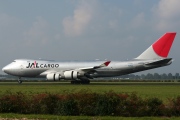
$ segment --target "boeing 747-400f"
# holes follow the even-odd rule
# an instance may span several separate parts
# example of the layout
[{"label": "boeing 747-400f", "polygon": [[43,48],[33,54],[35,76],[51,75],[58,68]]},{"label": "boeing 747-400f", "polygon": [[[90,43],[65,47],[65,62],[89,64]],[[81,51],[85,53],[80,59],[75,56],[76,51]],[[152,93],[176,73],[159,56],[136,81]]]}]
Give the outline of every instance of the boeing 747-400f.
[{"label": "boeing 747-400f", "polygon": [[23,59],[19,59],[15,60],[11,63],[3,68],[2,71],[3,71],[8,74],[16,76],[20,79],[17,80],[21,83],[21,77],[46,77],[47,80],[52,80],[54,81],[63,79],[70,80],[71,80],[71,83],[79,83],[86,84],[90,83],[89,79],[91,79],[101,77],[110,77],[123,75],[131,73],[133,73],[150,69],[161,67],[169,65],[172,63],[172,58],[168,58],[168,55],[176,34],[175,32],[169,32],[167,33],[166,33],[154,43],[146,50],[136,58],[131,61],[104,61],[80,62],[76,61],[72,62],[59,62],[49,61],[39,60]]}]

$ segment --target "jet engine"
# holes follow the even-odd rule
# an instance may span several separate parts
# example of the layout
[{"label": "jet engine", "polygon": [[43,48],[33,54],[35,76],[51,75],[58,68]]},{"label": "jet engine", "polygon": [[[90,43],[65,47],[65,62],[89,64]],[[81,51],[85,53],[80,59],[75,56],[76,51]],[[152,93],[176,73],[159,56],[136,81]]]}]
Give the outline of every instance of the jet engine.
[{"label": "jet engine", "polygon": [[53,73],[47,74],[46,78],[48,79],[46,80],[53,80],[54,81],[64,79],[70,80],[74,80],[79,79],[77,78],[81,75],[76,71],[65,71],[65,72],[61,74],[59,73]]},{"label": "jet engine", "polygon": [[51,74],[47,74],[46,78],[48,79],[46,80],[54,80],[52,81],[60,80],[61,79],[61,75],[58,73],[49,73]]},{"label": "jet engine", "polygon": [[78,78],[78,72],[76,71],[65,71],[64,74],[65,79],[69,79],[73,80]]}]

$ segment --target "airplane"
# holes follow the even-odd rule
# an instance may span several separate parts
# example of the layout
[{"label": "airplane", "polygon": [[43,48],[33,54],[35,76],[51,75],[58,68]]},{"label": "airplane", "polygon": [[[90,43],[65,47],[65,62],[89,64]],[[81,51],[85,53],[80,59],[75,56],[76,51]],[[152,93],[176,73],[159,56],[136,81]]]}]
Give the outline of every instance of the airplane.
[{"label": "airplane", "polygon": [[142,71],[156,68],[166,66],[171,64],[173,60],[172,58],[168,58],[168,55],[176,35],[176,32],[167,32],[155,42],[147,49],[141,54],[137,57],[129,61],[86,61],[82,62],[78,61],[69,61],[59,62],[44,60],[22,59],[17,59],[3,68],[4,69],[1,70],[10,75],[17,76],[18,78],[18,83],[21,84],[22,82],[21,78],[24,77],[44,77],[48,80],[56,81],[65,79],[66,80],[71,80],[72,85],[73,84],[88,84],[90,83],[90,79],[101,77],[110,77],[119,76],[123,75]]}]

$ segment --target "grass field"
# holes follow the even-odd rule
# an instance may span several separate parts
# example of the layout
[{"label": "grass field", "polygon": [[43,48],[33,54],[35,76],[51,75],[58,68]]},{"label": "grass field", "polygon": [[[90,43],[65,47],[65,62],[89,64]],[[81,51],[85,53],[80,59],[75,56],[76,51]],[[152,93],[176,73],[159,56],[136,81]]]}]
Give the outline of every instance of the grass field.
[{"label": "grass field", "polygon": [[180,95],[180,83],[166,82],[92,82],[91,84],[87,85],[73,85],[68,82],[24,82],[20,85],[16,83],[18,82],[0,82],[0,95],[5,94],[3,93],[10,92],[14,93],[16,92],[20,92],[28,94],[32,94],[45,92],[52,93],[59,93],[64,94],[73,92],[77,92],[81,91],[86,90],[94,92],[101,93],[107,92],[112,90],[112,91],[120,93],[132,93],[134,92],[138,94],[139,96],[144,98],[155,97],[159,98],[165,101],[169,98],[172,98]]},{"label": "grass field", "polygon": [[110,116],[66,116],[50,115],[27,115],[19,114],[10,113],[6,114],[0,114],[0,119],[5,120],[16,120],[20,119],[25,120],[179,120],[180,118],[180,117],[126,117]]},{"label": "grass field", "polygon": [[180,118],[180,117],[126,117],[104,116],[65,116],[49,115],[28,115],[16,114],[10,113],[8,114],[0,114],[0,119],[7,120],[15,120],[19,119],[26,120],[30,119],[31,120],[43,120],[41,119],[50,120],[179,120]]}]

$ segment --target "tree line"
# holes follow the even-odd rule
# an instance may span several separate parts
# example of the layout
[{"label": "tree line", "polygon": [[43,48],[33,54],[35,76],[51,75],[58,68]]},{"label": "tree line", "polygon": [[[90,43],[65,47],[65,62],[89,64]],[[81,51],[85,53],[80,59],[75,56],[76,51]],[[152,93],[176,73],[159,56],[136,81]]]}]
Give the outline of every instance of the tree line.
[{"label": "tree line", "polygon": [[158,79],[158,80],[163,79],[163,80],[166,79],[171,79],[169,80],[174,79],[180,79],[180,77],[179,73],[175,73],[174,75],[171,73],[166,74],[166,73],[161,74],[157,73],[146,73],[148,74],[143,74],[139,75],[131,74],[120,76],[120,78],[127,79],[127,78],[130,79],[148,79],[146,80],[151,79],[149,80]]}]

